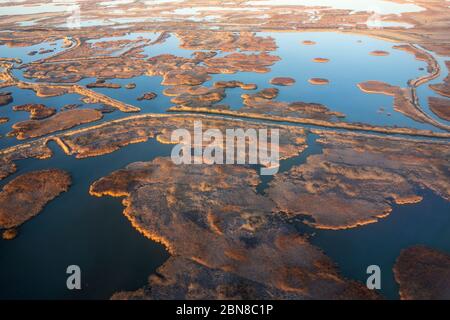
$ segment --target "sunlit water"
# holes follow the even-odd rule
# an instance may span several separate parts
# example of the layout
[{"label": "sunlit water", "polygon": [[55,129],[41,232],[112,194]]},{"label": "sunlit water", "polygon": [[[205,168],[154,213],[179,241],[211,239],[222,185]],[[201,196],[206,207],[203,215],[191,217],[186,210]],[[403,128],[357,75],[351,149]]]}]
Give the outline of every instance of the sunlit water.
[{"label": "sunlit water", "polygon": [[[426,74],[426,63],[415,59],[413,55],[391,48],[396,44],[363,36],[328,32],[316,33],[303,32],[305,33],[263,33],[259,35],[274,37],[279,48],[273,53],[282,59],[273,65],[270,72],[261,74],[242,72],[236,74],[212,75],[212,79],[203,85],[212,86],[215,81],[226,80],[237,80],[258,85],[258,90],[272,86],[269,82],[275,76],[290,76],[297,82],[291,87],[280,87],[279,101],[298,101],[322,103],[332,110],[343,112],[346,116],[345,120],[351,122],[359,122],[383,126],[398,126],[439,131],[441,130],[429,124],[417,122],[392,109],[393,97],[380,94],[368,94],[361,91],[356,85],[361,82],[371,80],[379,80],[394,85],[406,87],[409,80]],[[166,87],[160,85],[161,77],[143,75],[128,79],[114,79],[110,81],[122,85],[122,89],[94,88],[93,90],[109,95],[118,100],[141,107],[143,113],[164,113],[172,104],[169,97],[163,96],[163,91]],[[160,44],[145,46],[143,53],[150,57],[167,53],[189,58],[194,51],[180,48],[178,39],[173,35]],[[31,47],[17,48],[0,47],[1,56],[22,58],[25,62],[32,62],[45,57],[30,57],[25,53],[40,48],[47,48],[48,43]],[[227,90],[225,99],[219,104],[228,104],[234,111],[242,107],[241,94],[255,92],[237,88]],[[445,120],[438,119],[428,108],[428,97],[437,95],[425,84],[420,87],[418,91],[421,104],[425,111],[438,121],[448,124]],[[107,41],[126,39],[135,40],[141,37],[155,40],[159,34],[155,33],[132,33],[125,36],[90,40],[90,42]],[[442,68],[441,76],[430,83],[439,83],[448,74],[444,62],[449,58],[436,56]],[[330,79],[330,85],[320,86],[309,84],[308,79],[316,77]],[[157,92],[158,98],[151,101],[138,101],[137,98],[147,91]],[[372,50],[384,50],[389,52],[390,56],[380,57],[369,55]],[[311,60],[318,57],[330,58],[329,63],[316,63]],[[10,107],[3,107],[0,111],[3,116],[11,116]],[[22,70],[14,70],[15,75],[21,80],[33,81],[22,76]],[[317,45],[309,46],[301,45],[303,40],[314,40]],[[136,83],[136,88],[132,90],[123,87],[128,83]],[[96,79],[82,79],[79,83],[84,85]],[[128,115],[118,112],[113,117],[123,117]],[[55,47],[55,52],[61,51],[59,42]],[[37,98],[42,104],[46,100]],[[219,52],[220,56],[228,53]]]},{"label": "sunlit water", "polygon": [[[69,171],[74,179],[71,189],[47,205],[42,213],[19,228],[20,236],[12,241],[0,241],[0,298],[109,298],[112,293],[121,290],[134,290],[145,284],[147,277],[169,257],[164,249],[136,232],[122,214],[123,208],[119,199],[91,197],[88,193],[89,185],[96,180],[135,161],[148,161],[158,156],[169,156],[171,147],[153,141],[132,145],[108,155],[81,160],[67,156],[55,145],[50,146],[55,153],[51,159],[18,161],[18,173],[0,182],[0,187],[24,172],[45,168],[61,168]],[[379,125],[395,125],[440,131],[429,125],[415,122],[392,109],[392,97],[362,93],[355,85],[361,81],[378,80],[405,87],[408,80],[425,74],[426,63],[415,60],[412,55],[391,48],[395,44],[362,36],[331,33],[267,33],[262,35],[275,37],[279,49],[274,53],[282,58],[265,74],[240,73],[232,75],[215,75],[204,85],[209,86],[220,80],[237,80],[257,84],[260,89],[271,86],[268,81],[275,76],[287,76],[295,78],[296,82],[293,87],[280,87],[279,101],[295,101],[318,102],[347,115],[346,121],[359,121]],[[392,265],[402,249],[417,244],[426,244],[450,253],[450,208],[448,203],[425,189],[423,203],[395,207],[390,216],[375,224],[344,231],[315,230],[305,226],[299,221],[294,221],[300,232],[310,234],[312,243],[318,246],[335,261],[344,276],[365,282],[367,265],[380,264],[383,273],[381,294],[389,298],[398,298],[398,289],[392,274]],[[162,78],[143,75],[129,79],[114,79],[110,81],[122,84],[122,89],[95,88],[94,90],[142,108],[141,113],[163,113],[171,106],[170,97],[163,96]],[[0,116],[10,117],[10,123],[0,125],[0,135],[6,135],[14,123],[28,119],[28,112],[12,112],[12,106],[27,103],[41,103],[60,109],[64,104],[81,103],[80,96],[73,94],[49,98],[38,98],[33,91],[14,88],[5,88],[13,93],[14,102],[0,108]],[[149,57],[166,53],[190,58],[193,51],[179,48],[179,40],[174,35],[162,43],[145,47],[144,51]],[[60,41],[54,45],[46,44],[17,48],[0,47],[0,57],[18,57],[27,63],[47,56],[27,56],[28,51],[51,47],[58,51],[62,50]],[[83,291],[69,292],[65,287],[66,267],[71,264],[79,264],[83,273]],[[281,172],[305,162],[309,155],[322,152],[314,135],[308,137],[309,147],[301,156],[281,162]],[[241,93],[254,92],[231,88],[223,102],[238,110],[242,105]],[[437,119],[428,109],[427,97],[437,95],[424,84],[418,91],[422,106],[431,115]],[[306,81],[313,77],[322,77],[330,80],[329,86],[313,86]],[[157,98],[150,101],[137,101],[138,97],[149,90],[158,94]],[[118,111],[104,116],[99,122],[130,116]],[[446,76],[445,57],[436,57],[443,68],[442,75],[431,83],[439,83]],[[0,148],[19,143],[14,138],[1,137]],[[384,50],[391,53],[386,57],[375,57],[368,54],[374,50]],[[257,192],[263,194],[271,178],[263,178]],[[322,64],[311,62],[316,57],[330,58],[330,63]],[[302,40],[313,40],[318,43],[313,46],[302,46]],[[20,70],[14,70],[15,75],[26,82],[35,80],[24,79]],[[125,85],[132,82],[137,85],[135,89],[124,89]],[[131,34],[121,38],[135,39],[142,34]],[[83,79],[79,84],[84,85],[96,79]],[[154,40],[158,34],[144,34]],[[93,108],[99,105],[85,105],[81,108]],[[94,41],[116,40],[103,38]],[[386,112],[378,112],[381,106]]]}]

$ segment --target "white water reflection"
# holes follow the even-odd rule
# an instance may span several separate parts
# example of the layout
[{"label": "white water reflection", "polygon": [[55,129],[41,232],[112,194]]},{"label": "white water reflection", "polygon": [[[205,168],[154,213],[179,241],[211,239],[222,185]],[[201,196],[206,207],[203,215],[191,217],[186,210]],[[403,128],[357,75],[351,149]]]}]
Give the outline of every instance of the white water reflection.
[{"label": "white water reflection", "polygon": [[377,20],[368,20],[366,23],[367,27],[369,28],[378,29],[376,28],[393,27],[398,27],[407,29],[412,28],[415,26],[413,25],[408,23],[402,22],[389,21]]},{"label": "white water reflection", "polygon": [[277,6],[300,6],[319,7],[317,6],[329,7],[335,9],[351,10],[355,12],[363,11],[374,12],[381,14],[400,14],[406,12],[417,12],[425,10],[421,7],[411,3],[398,3],[382,0],[338,0],[340,1],[332,0],[254,0],[245,2],[246,5]]},{"label": "white water reflection", "polygon": [[75,3],[53,3],[26,5],[22,5],[4,6],[0,7],[0,16],[27,15],[31,14],[50,13],[71,11],[75,5]]}]

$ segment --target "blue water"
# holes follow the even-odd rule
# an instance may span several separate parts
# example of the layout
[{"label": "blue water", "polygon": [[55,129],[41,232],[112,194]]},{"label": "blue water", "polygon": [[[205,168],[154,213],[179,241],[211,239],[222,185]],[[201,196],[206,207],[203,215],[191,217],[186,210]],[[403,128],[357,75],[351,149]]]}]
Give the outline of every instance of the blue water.
[{"label": "blue water", "polygon": [[[119,199],[91,197],[88,193],[89,185],[96,180],[135,161],[147,161],[159,156],[168,156],[172,147],[152,141],[128,146],[108,155],[80,160],[67,156],[56,146],[50,146],[55,154],[50,160],[19,160],[17,173],[0,182],[0,187],[21,173],[44,168],[63,168],[73,175],[73,184],[70,190],[53,201],[37,216],[19,228],[20,236],[12,241],[0,241],[0,298],[54,298],[106,299],[118,290],[134,290],[144,285],[148,276],[169,257],[164,249],[136,232],[122,214],[123,208]],[[220,80],[238,80],[249,83],[256,83],[260,89],[271,86],[268,81],[275,76],[288,76],[297,79],[293,87],[280,87],[279,101],[302,101],[323,103],[333,110],[344,112],[348,121],[359,121],[373,124],[407,126],[424,129],[440,130],[429,125],[418,123],[392,110],[392,97],[363,93],[355,85],[361,81],[378,80],[405,87],[408,80],[424,74],[419,68],[426,68],[425,62],[416,61],[413,55],[391,48],[395,44],[362,36],[332,33],[270,33],[280,48],[274,53],[282,58],[267,74],[240,73],[233,75],[213,75],[213,79],[204,85],[209,86]],[[401,249],[417,244],[425,244],[450,253],[450,203],[423,189],[424,201],[415,205],[395,206],[391,215],[377,223],[353,229],[338,231],[312,229],[297,221],[299,232],[309,234],[313,244],[318,246],[335,261],[344,276],[365,282],[367,265],[380,264],[383,273],[381,294],[390,299],[398,298],[398,290],[392,275],[392,266]],[[94,88],[116,99],[142,108],[141,113],[163,113],[171,106],[170,97],[163,96],[162,77],[142,75],[134,78],[110,80],[122,84],[122,89]],[[12,106],[27,103],[41,103],[60,109],[64,104],[81,103],[79,95],[73,94],[49,98],[39,98],[32,91],[15,88],[5,88],[0,91],[12,91],[14,102],[0,108],[0,115],[9,117],[11,122],[0,125],[0,133],[3,137],[10,130],[13,123],[28,119],[29,113],[12,111]],[[190,57],[193,51],[179,48],[179,41],[174,35],[162,43],[145,47],[144,51],[149,57],[165,53]],[[65,268],[71,264],[79,264],[83,273],[83,291],[74,293],[65,289]],[[320,146],[315,142],[316,136],[309,134],[308,139],[309,148],[297,157],[281,162],[280,172],[288,171],[293,165],[301,165],[309,155],[322,152]],[[46,57],[39,55],[31,57],[25,55],[29,52],[49,44],[41,44],[36,46],[20,48],[0,47],[0,57],[20,57],[29,62]],[[222,101],[236,110],[242,106],[241,94],[251,92],[237,88],[227,90],[227,97]],[[435,94],[425,85],[418,90],[422,105],[429,114],[426,98]],[[313,86],[306,81],[313,77],[324,77],[332,82],[327,86]],[[157,98],[150,101],[137,101],[138,97],[149,90],[158,94]],[[130,115],[116,110],[98,122],[126,117]],[[0,148],[20,143],[14,138],[1,137]],[[271,178],[263,177],[257,192],[263,194]],[[390,51],[388,57],[375,57],[368,54],[374,50]],[[322,64],[311,62],[314,57],[330,58],[330,63]],[[300,43],[304,40],[315,40],[316,46],[305,46]],[[431,83],[439,83],[446,75],[445,66],[442,75]],[[130,34],[120,38],[134,39],[143,34]],[[124,89],[125,85],[132,82],[138,86],[134,89]],[[436,57],[442,66],[448,57]],[[96,79],[83,79],[79,84],[86,84]],[[82,108],[96,108],[100,106],[84,104]],[[15,70],[15,74],[22,79],[20,70]],[[377,112],[381,106],[385,109],[384,113]],[[61,41],[54,47],[60,51]],[[149,34],[150,38],[155,39],[156,34]]]},{"label": "blue water", "polygon": [[[236,75],[213,75],[213,80],[206,84],[221,80],[238,80],[250,83],[256,83],[259,88],[272,87],[269,83],[272,78],[286,76],[294,78],[296,82],[294,86],[280,88],[280,94],[277,100],[290,102],[298,101],[322,103],[332,110],[343,112],[346,116],[346,120],[352,122],[362,122],[375,125],[402,126],[441,131],[433,126],[417,122],[393,110],[393,98],[385,95],[363,93],[356,85],[361,82],[371,80],[379,80],[394,85],[406,87],[409,79],[416,78],[426,73],[426,63],[415,59],[413,55],[392,48],[394,43],[362,36],[327,32],[317,33],[306,32],[304,33],[266,33],[260,34],[274,37],[279,48],[273,54],[280,56],[281,60],[274,65],[270,73],[261,74],[247,73],[240,73]],[[229,104],[232,109],[239,109],[242,105],[241,94],[245,92],[240,89],[232,89],[227,92],[227,97],[219,103]],[[309,84],[308,80],[315,77],[329,79],[331,84],[324,86],[318,86]],[[389,56],[379,57],[368,55],[373,50],[384,50],[390,52]],[[316,63],[311,60],[317,57],[323,57],[331,60],[327,63]],[[317,45],[309,46],[301,44],[303,40],[314,40]],[[386,110],[382,113],[378,112],[381,107]],[[425,68],[422,72],[419,68]]]},{"label": "blue water", "polygon": [[[400,205],[392,204],[392,212],[388,217],[381,219],[376,223],[346,230],[324,230],[312,228],[304,224],[304,219],[311,220],[308,216],[301,216],[290,220],[298,229],[299,233],[306,235],[311,243],[322,249],[335,263],[343,276],[352,279],[365,283],[368,277],[366,270],[369,265],[378,265],[381,270],[381,290],[377,290],[384,299],[399,299],[398,286],[394,278],[393,267],[402,250],[415,245],[425,245],[446,252],[450,252],[450,203],[427,189],[421,189],[417,192],[425,199],[418,204]],[[306,162],[309,156],[322,153],[322,146],[316,142],[318,136],[310,133],[307,137],[308,148],[298,156],[282,161],[280,165],[280,173],[289,171],[292,167],[300,165]],[[256,191],[262,194],[273,178],[269,176],[261,176],[261,182]]]},{"label": "blue water", "polygon": [[[324,32],[306,32],[302,33],[262,33],[257,35],[274,37],[279,49],[270,53],[280,56],[281,60],[273,65],[270,72],[261,74],[244,72],[228,75],[212,75],[212,79],[203,85],[212,86],[215,81],[226,80],[238,80],[248,83],[256,83],[260,89],[272,86],[268,83],[273,77],[282,76],[293,77],[296,81],[295,85],[288,87],[280,87],[279,101],[300,101],[321,103],[333,110],[343,112],[346,116],[346,120],[352,122],[362,122],[376,125],[401,126],[442,131],[431,125],[417,122],[392,109],[393,98],[385,95],[363,93],[356,85],[362,81],[375,80],[384,81],[391,84],[405,87],[410,79],[426,74],[426,63],[415,59],[413,55],[392,48],[394,43],[359,35]],[[172,105],[170,98],[163,95],[163,91],[166,87],[161,86],[162,77],[143,75],[128,79],[115,79],[111,81],[124,85],[131,82],[136,83],[137,87],[131,90],[123,88],[119,89],[94,88],[95,91],[105,93],[118,100],[141,107],[143,113],[163,113]],[[180,48],[178,37],[172,35],[160,44],[146,46],[143,51],[149,57],[167,53],[189,58],[194,51]],[[40,47],[47,48],[48,44],[22,48],[8,48],[0,45],[0,56],[24,58],[26,62],[36,60],[25,55],[33,48]],[[230,105],[231,109],[236,110],[242,107],[241,94],[255,92],[236,88],[227,90],[225,99],[218,103]],[[123,36],[89,40],[91,42],[107,41],[128,39],[133,40],[143,37],[155,40],[160,33],[131,33]],[[449,123],[439,119],[428,109],[427,96],[437,96],[426,84],[418,88],[418,94],[424,110],[436,119],[444,123]],[[325,86],[309,85],[308,78],[321,77],[331,80],[330,84]],[[137,101],[137,97],[148,91],[156,92],[159,96],[151,101]],[[447,73],[444,61],[449,58],[436,56],[442,67],[442,75],[431,83],[440,83]],[[372,50],[384,50],[389,52],[390,56],[380,57],[368,55]],[[327,63],[316,63],[311,60],[317,57],[324,57],[331,60]],[[304,40],[314,40],[317,45],[307,46],[300,43]],[[21,70],[14,70],[15,74],[20,80],[33,81],[23,78]],[[84,85],[96,79],[83,79],[78,83]],[[117,112],[112,118],[126,117],[128,115]],[[227,54],[219,51],[219,56]],[[380,107],[386,111],[380,113]]]},{"label": "blue water", "polygon": [[366,283],[368,276],[365,271],[369,265],[378,265],[381,269],[381,287],[380,294],[387,299],[399,299],[398,286],[394,279],[392,268],[402,249],[417,245],[425,245],[435,249],[450,253],[450,203],[428,190],[423,190],[419,193],[425,198],[421,203],[410,205],[394,205],[392,213],[386,218],[376,223],[348,230],[313,230],[314,235],[310,239],[311,243],[321,248],[337,265],[341,273],[346,277]]},{"label": "blue water", "polygon": [[[122,213],[123,209],[120,199],[105,197],[99,198],[88,195],[89,186],[98,179],[133,162],[145,160],[150,161],[156,157],[169,155],[171,147],[152,141],[125,147],[118,151],[108,155],[80,160],[65,155],[59,147],[51,145],[55,156],[46,160],[24,160],[18,162],[19,172],[0,182],[1,187],[19,174],[45,168],[61,168],[71,173],[73,182],[70,189],[48,204],[39,215],[20,227],[20,234],[14,241],[0,240],[0,299],[107,299],[117,290],[136,290],[146,283],[146,278],[169,257],[163,247],[145,238],[134,229]],[[82,273],[82,291],[69,291],[66,287],[66,267],[74,264],[80,266]]]},{"label": "blue water", "polygon": [[[165,96],[163,93],[164,87],[160,85],[163,77],[157,76],[152,77],[144,75],[127,79],[116,79],[108,80],[108,82],[121,84],[122,88],[120,89],[104,88],[92,88],[92,90],[102,93],[122,102],[137,106],[141,109],[141,113],[165,113],[169,106],[173,105],[170,101],[171,97]],[[147,92],[153,92],[157,94],[156,99],[138,101],[137,99]],[[96,81],[92,78],[80,80],[80,84],[86,84]],[[136,89],[126,89],[125,85],[130,83],[136,83]],[[127,116],[122,113],[118,112],[111,116],[117,118],[121,118]]]},{"label": "blue water", "polygon": [[[281,60],[273,65],[270,72],[261,74],[242,72],[235,74],[226,74],[212,75],[212,79],[203,85],[211,87],[215,81],[238,80],[248,83],[255,83],[259,86],[257,90],[228,89],[225,98],[219,104],[228,104],[233,111],[243,107],[241,95],[245,93],[253,93],[263,88],[271,87],[269,82],[273,77],[288,76],[297,80],[296,84],[290,87],[281,87],[278,100],[290,102],[295,101],[317,102],[326,105],[332,110],[344,112],[347,121],[368,123],[375,125],[401,126],[441,131],[431,125],[417,122],[392,109],[393,98],[389,96],[363,93],[357,86],[358,83],[370,80],[384,81],[393,85],[406,87],[409,80],[426,74],[426,63],[415,59],[413,55],[392,48],[394,43],[362,36],[327,32],[321,33],[262,33],[261,36],[270,36],[276,39],[278,49],[271,53],[280,56]],[[140,76],[127,80],[116,79],[111,81],[123,84],[130,82],[136,83],[138,93],[131,93],[123,89],[94,89],[127,103],[138,105],[156,105],[156,107],[142,112],[163,112],[171,105],[170,98],[161,99],[148,102],[139,102],[135,100],[147,88],[161,96],[165,87],[160,86],[161,77]],[[178,48],[179,42],[174,35],[161,44],[146,47],[144,51],[149,57],[169,52],[179,56],[189,58],[194,51]],[[425,111],[429,111],[426,97],[436,95],[426,84],[418,89]],[[330,86],[317,86],[309,84],[308,80],[314,77],[322,77],[331,80]],[[368,55],[373,50],[384,50],[389,52],[390,56],[380,57]],[[331,60],[327,63],[316,63],[311,60],[317,57],[325,57]],[[439,83],[446,75],[446,69],[444,64],[441,76],[431,83]],[[304,40],[315,40],[317,45],[307,46],[300,44]],[[79,83],[85,84],[95,79],[85,79]],[[446,58],[437,57],[441,64]],[[380,108],[384,108],[385,112],[379,112]],[[221,51],[219,55],[227,55]]]},{"label": "blue water", "polygon": [[[47,58],[55,54],[63,51],[68,49],[62,47],[63,43],[63,40],[58,40],[54,41],[50,41],[30,46],[20,47],[10,47],[6,45],[0,46],[0,58],[6,58],[4,57],[13,58],[18,58],[22,60],[22,63],[28,63]],[[53,52],[42,54],[37,53],[33,56],[27,55],[32,51],[39,51],[42,49],[47,50],[52,48]]]},{"label": "blue water", "polygon": [[[169,156],[172,147],[151,141],[128,146],[108,155],[80,160],[65,155],[56,145],[50,145],[55,156],[46,160],[24,160],[18,162],[19,172],[0,182],[0,188],[20,174],[44,168],[62,168],[72,173],[73,184],[69,191],[54,200],[37,216],[19,228],[19,237],[12,241],[0,241],[0,298],[64,299],[69,298],[107,299],[117,290],[134,290],[146,283],[146,278],[169,257],[163,248],[138,234],[122,214],[123,208],[119,199],[91,197],[88,193],[89,186],[98,179],[130,163],[138,161],[148,161],[158,156]],[[398,299],[398,288],[393,278],[392,267],[401,250],[416,244],[424,244],[450,253],[450,204],[427,190],[421,192],[425,199],[421,203],[403,206],[395,205],[390,216],[374,224],[347,230],[318,230],[305,226],[301,221],[293,220],[300,233],[308,235],[311,242],[319,247],[335,262],[344,276],[365,283],[367,266],[374,264],[379,265],[382,271],[382,296],[391,299]],[[285,172],[294,166],[303,164],[309,155],[321,153],[321,146],[315,142],[317,135],[308,134],[308,148],[297,157],[282,161],[280,165],[280,172]],[[65,289],[65,268],[71,264],[78,264],[83,270],[83,291],[73,293]],[[257,191],[262,194],[270,181],[270,177],[261,177],[262,181]]]}]

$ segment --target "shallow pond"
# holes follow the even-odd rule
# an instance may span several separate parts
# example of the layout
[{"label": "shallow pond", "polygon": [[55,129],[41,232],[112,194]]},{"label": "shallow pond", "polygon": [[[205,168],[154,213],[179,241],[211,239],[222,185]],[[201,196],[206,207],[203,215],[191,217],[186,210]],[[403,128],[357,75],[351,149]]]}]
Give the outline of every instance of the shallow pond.
[{"label": "shallow pond", "polygon": [[[332,110],[343,112],[348,122],[361,122],[384,126],[401,126],[441,131],[430,125],[417,122],[393,110],[393,97],[380,94],[368,94],[363,92],[357,87],[358,83],[370,80],[384,81],[392,85],[406,87],[408,80],[426,74],[426,63],[416,60],[413,55],[392,48],[393,43],[358,35],[343,34],[328,32],[316,33],[305,32],[303,33],[266,33],[260,34],[275,38],[279,48],[273,54],[277,55],[282,59],[271,68],[271,72],[263,74],[247,73],[240,73],[236,75],[214,75],[213,80],[205,85],[221,80],[239,80],[244,82],[255,83],[261,88],[270,87],[269,83],[272,78],[285,76],[294,78],[296,82],[293,86],[280,88],[279,101],[298,101],[322,103]],[[243,105],[240,96],[244,91],[240,89],[227,90],[227,97],[219,103],[229,104],[233,109],[238,109]],[[329,85],[322,86],[312,85],[307,81],[312,78],[325,78],[331,81]],[[389,52],[389,56],[377,57],[369,54],[375,50],[383,50]],[[331,59],[328,63],[318,63],[311,61],[318,57]],[[424,89],[424,93],[420,96],[424,102],[428,95],[434,95],[430,89]],[[303,40],[312,40],[317,43],[311,46],[301,45]],[[441,77],[432,82],[440,82],[447,73],[444,65]],[[380,113],[380,107],[386,111]],[[443,58],[438,60],[443,64]]]}]

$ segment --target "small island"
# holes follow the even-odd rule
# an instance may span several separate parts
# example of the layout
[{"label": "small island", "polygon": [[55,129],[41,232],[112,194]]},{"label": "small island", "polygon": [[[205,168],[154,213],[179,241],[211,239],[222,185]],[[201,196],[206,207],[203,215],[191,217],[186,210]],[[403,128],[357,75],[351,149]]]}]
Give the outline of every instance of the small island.
[{"label": "small island", "polygon": [[370,52],[370,55],[375,56],[388,56],[389,54],[389,52],[381,50],[377,50]]},{"label": "small island", "polygon": [[316,58],[315,59],[314,57],[313,62],[320,63],[326,63],[330,61],[328,58],[324,58],[318,57]]},{"label": "small island", "polygon": [[277,77],[272,79],[271,79],[270,83],[274,85],[283,86],[291,86],[296,83],[295,79],[288,77]]},{"label": "small island", "polygon": [[67,191],[71,183],[70,175],[65,171],[58,169],[46,169],[48,170],[35,171],[23,174],[14,179],[6,185],[0,193],[0,229],[5,229],[3,236],[4,239],[13,239],[17,234],[16,228],[41,212],[45,205],[56,197],[61,193]]},{"label": "small island", "polygon": [[312,78],[308,80],[309,83],[313,85],[325,85],[329,84],[329,80],[328,79],[320,78]]}]

